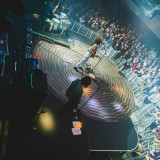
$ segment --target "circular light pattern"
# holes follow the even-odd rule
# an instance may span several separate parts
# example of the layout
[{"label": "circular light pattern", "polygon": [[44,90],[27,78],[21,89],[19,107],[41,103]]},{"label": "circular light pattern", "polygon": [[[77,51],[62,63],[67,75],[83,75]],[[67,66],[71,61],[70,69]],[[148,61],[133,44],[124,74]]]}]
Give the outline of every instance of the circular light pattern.
[{"label": "circular light pattern", "polygon": [[[80,111],[87,116],[101,120],[107,122],[107,121],[112,122],[110,121],[117,122],[122,121],[130,117],[134,110],[134,95],[127,79],[119,74],[119,70],[108,58],[104,57],[98,65],[95,65],[100,61],[94,57],[94,59],[90,58],[89,61],[90,64],[97,67],[94,70],[94,75],[96,78],[96,80],[93,79],[91,84],[88,88],[84,88],[84,91],[81,100],[81,105],[86,105]],[[38,60],[39,67],[43,72],[47,74],[47,80],[49,84],[51,93],[58,95],[56,96],[64,102],[67,102],[67,99],[65,95],[67,89],[71,82],[77,79],[81,79],[83,77],[88,75],[90,73],[81,72],[83,71],[76,72],[73,68],[85,55],[88,46],[81,42],[76,41],[74,48],[75,51],[69,49],[61,46],[50,45],[49,43],[44,42],[38,44],[36,48],[34,53]],[[64,58],[71,57],[72,59],[72,63],[68,63],[68,61]]]},{"label": "circular light pattern", "polygon": [[42,135],[51,135],[55,132],[56,128],[56,123],[55,118],[53,112],[47,109],[44,109],[47,111],[44,113],[40,113],[38,119],[37,123],[37,127],[40,133],[41,131]]},{"label": "circular light pattern", "polygon": [[74,75],[70,75],[66,78],[71,82],[77,79],[78,77]]},{"label": "circular light pattern", "polygon": [[98,102],[99,101],[93,98],[91,98],[88,102],[89,107],[94,108],[100,108],[100,103]]}]

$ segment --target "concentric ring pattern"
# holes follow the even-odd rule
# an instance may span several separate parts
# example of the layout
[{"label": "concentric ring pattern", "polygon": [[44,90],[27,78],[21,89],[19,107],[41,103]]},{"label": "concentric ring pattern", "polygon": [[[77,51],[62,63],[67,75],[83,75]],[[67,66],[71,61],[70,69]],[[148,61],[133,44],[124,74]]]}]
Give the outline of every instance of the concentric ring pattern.
[{"label": "concentric ring pattern", "polygon": [[[91,118],[107,122],[119,122],[126,119],[130,117],[133,112],[134,106],[134,96],[132,92],[131,88],[127,79],[119,74],[119,70],[108,58],[104,56],[101,60],[97,58],[90,58],[88,62],[94,70],[94,74],[96,77],[96,81],[92,81],[90,88],[85,89],[82,97],[80,106],[83,107],[81,113]],[[71,82],[78,78],[81,79],[86,73],[77,72],[73,69],[74,65],[84,57],[89,46],[79,41],[75,41],[75,46],[69,49],[60,45],[55,45],[42,41],[40,41],[35,47],[33,56],[38,59],[39,68],[43,70],[43,72],[47,74],[48,85],[51,92],[57,96],[60,100],[66,103],[67,99],[65,95],[66,89],[70,86]],[[102,54],[98,52],[98,53],[102,58]]]}]

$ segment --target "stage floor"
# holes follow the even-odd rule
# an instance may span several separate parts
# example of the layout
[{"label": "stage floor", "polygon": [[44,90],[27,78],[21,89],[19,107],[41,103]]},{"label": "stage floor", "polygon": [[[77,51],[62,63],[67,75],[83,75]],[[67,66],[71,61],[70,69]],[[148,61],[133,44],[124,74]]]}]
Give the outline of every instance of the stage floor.
[{"label": "stage floor", "polygon": [[[88,159],[89,151],[102,151],[117,150],[117,151],[134,149],[138,140],[136,134],[133,124],[130,122],[130,118],[124,117],[128,119],[126,120],[119,118],[119,119],[112,113],[116,111],[111,106],[111,102],[117,100],[121,102],[123,100],[126,105],[125,99],[129,98],[130,102],[127,103],[132,106],[134,102],[134,96],[131,91],[128,81],[118,73],[119,70],[107,57],[102,60],[95,71],[97,77],[97,81],[100,85],[101,89],[96,92],[95,96],[87,103],[82,111],[84,115],[84,119],[82,119],[83,127],[81,136],[73,136],[71,131],[73,118],[73,114],[69,108],[64,109],[60,114],[59,112],[65,105],[66,101],[65,93],[66,89],[75,78],[81,78],[81,74],[74,71],[73,67],[84,55],[89,46],[79,41],[75,41],[75,46],[70,49],[60,45],[50,44],[41,40],[35,48],[34,53],[35,58],[38,58],[39,66],[47,75],[48,83],[50,94],[45,99],[41,105],[40,110],[43,106],[47,112],[40,117],[37,127],[38,127],[39,135],[34,135],[30,132],[31,126],[28,122],[16,121],[11,121],[10,126],[12,133],[9,137],[8,142],[9,142],[8,149],[8,159],[50,159],[50,157],[58,159],[71,159],[84,160]],[[97,88],[97,84],[93,81],[91,87],[86,90],[82,98],[82,105],[86,103],[90,96],[94,93]],[[18,117],[21,113],[20,111],[25,108],[31,108],[35,106],[31,106],[27,106],[25,101],[19,107],[22,109],[17,111],[13,110],[16,114],[12,117]],[[94,66],[98,61],[98,59],[90,59],[89,62]],[[123,94],[121,98],[119,98],[119,94]],[[120,91],[115,89],[119,87]],[[101,53],[98,54],[102,57]],[[124,100],[124,96],[126,96]],[[119,113],[121,113],[120,109]]]},{"label": "stage floor", "polygon": [[[88,62],[94,70],[94,74],[96,77],[96,82],[92,80],[91,86],[85,90],[81,100],[81,106],[83,106],[82,113],[87,116],[92,118],[106,122],[119,122],[124,120],[130,117],[133,112],[134,108],[134,96],[131,89],[129,82],[126,78],[119,74],[119,70],[108,58],[104,56],[100,63],[98,58],[90,58]],[[70,86],[71,82],[78,78],[82,78],[84,75],[88,75],[88,73],[83,72],[77,72],[73,69],[74,65],[80,61],[85,55],[89,47],[89,45],[85,43],[75,40],[75,46],[70,45],[70,48],[65,47],[62,45],[51,44],[44,41],[40,41],[36,46],[33,53],[34,57],[38,59],[39,68],[43,70],[43,72],[47,74],[48,84],[50,91],[58,97],[62,102],[66,103],[67,99],[65,95],[66,89]],[[103,56],[99,51],[97,55]],[[97,90],[98,86],[100,89]]]},{"label": "stage floor", "polygon": [[114,122],[116,123],[109,122],[107,123],[94,120],[88,117],[84,117],[83,120],[85,123],[87,127],[87,130],[89,137],[90,151],[101,151],[99,152],[108,151],[122,151],[124,152],[131,151],[135,150],[138,144],[138,136],[136,132],[133,124],[130,118],[121,122]]}]

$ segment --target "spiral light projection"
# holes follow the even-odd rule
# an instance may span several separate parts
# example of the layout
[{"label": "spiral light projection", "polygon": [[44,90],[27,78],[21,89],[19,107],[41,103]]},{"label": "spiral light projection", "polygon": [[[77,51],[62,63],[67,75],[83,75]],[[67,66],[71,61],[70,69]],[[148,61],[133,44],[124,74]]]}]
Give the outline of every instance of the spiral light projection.
[{"label": "spiral light projection", "polygon": [[[99,60],[98,58],[90,58],[88,62],[91,64],[94,69],[94,73],[96,77],[96,81],[92,81],[91,85],[86,89],[84,91],[83,95],[81,99],[81,104],[82,108],[81,112],[88,117],[107,122],[119,122],[124,120],[130,117],[133,112],[134,106],[134,96],[132,92],[131,88],[127,79],[119,74],[119,70],[107,57],[103,57],[99,64],[94,68]],[[82,73],[76,72],[73,68],[75,64],[81,60],[84,56],[89,47],[81,42],[75,40],[75,47],[70,49],[63,47],[59,45],[52,45],[46,42],[41,41],[35,46],[34,53],[34,58],[38,59],[39,66],[42,71],[47,74],[48,85],[51,92],[56,95],[59,99],[65,103],[68,101],[65,95],[67,89],[71,83],[73,81],[78,78],[81,79],[82,77]],[[88,74],[84,73],[83,72],[83,76]],[[99,55],[102,56],[102,54],[98,52]]]}]

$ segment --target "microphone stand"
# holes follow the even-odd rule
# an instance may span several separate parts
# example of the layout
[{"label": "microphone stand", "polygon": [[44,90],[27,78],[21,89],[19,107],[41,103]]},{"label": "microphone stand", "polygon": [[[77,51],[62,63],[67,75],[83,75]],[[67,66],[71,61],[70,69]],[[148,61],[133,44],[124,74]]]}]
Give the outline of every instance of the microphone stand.
[{"label": "microphone stand", "polygon": [[[102,93],[103,93],[103,92],[100,87],[98,83],[97,82],[97,80],[94,80],[94,81],[97,85],[98,87],[96,90],[85,103],[86,104],[82,104],[84,105],[82,106],[79,108],[78,108],[77,112],[80,112],[82,109],[88,102],[96,93],[99,89],[100,89]],[[102,59],[106,54],[106,49],[105,52],[98,62],[97,63],[92,70],[92,73],[95,73],[93,71]],[[83,75],[83,70],[82,72],[82,77]]]},{"label": "microphone stand", "polygon": [[81,78],[83,78],[83,69],[82,72]]},{"label": "microphone stand", "polygon": [[34,122],[33,120],[33,128],[36,132],[38,135],[37,124],[40,114],[45,113],[47,112],[44,110],[44,109],[43,107],[41,111],[37,113],[35,120]]},{"label": "microphone stand", "polygon": [[[78,108],[77,112],[80,112],[88,102],[96,93],[99,89],[101,90],[102,94],[104,94],[102,90],[101,89],[101,88],[97,82],[97,80],[94,80],[98,87],[96,90],[90,97],[83,105],[84,106],[82,106],[79,108]],[[106,50],[105,48],[105,53],[103,55],[97,63],[92,70],[93,75],[95,73],[93,71],[96,67],[106,54]],[[117,77],[113,77],[111,78],[116,78],[117,80]],[[82,74],[83,76],[83,71]],[[105,45],[104,44],[104,46],[105,46]],[[120,77],[120,79],[121,79],[121,78]]]},{"label": "microphone stand", "polygon": [[82,107],[81,105],[80,109],[79,107],[76,112],[80,112],[88,102],[96,93],[100,88],[98,84],[98,88],[96,90],[89,98],[83,105]]}]

